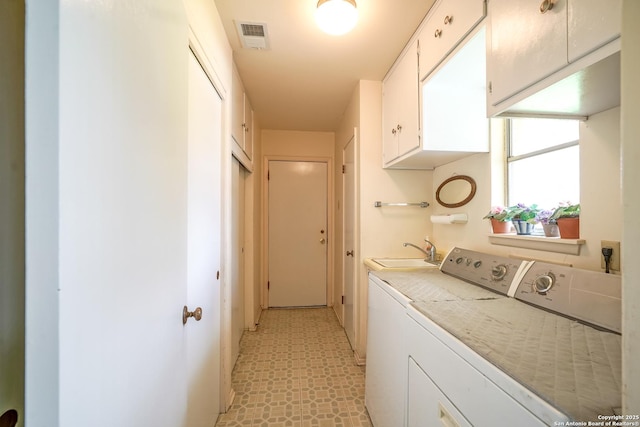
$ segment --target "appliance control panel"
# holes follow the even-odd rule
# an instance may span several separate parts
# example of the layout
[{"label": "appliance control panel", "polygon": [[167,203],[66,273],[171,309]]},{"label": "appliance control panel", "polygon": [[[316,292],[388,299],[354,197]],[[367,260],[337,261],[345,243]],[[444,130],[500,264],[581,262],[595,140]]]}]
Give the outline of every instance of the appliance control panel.
[{"label": "appliance control panel", "polygon": [[469,250],[455,247],[451,250],[443,261],[440,268],[442,272],[474,284],[479,285],[504,295],[508,295],[509,291],[513,283],[517,282],[520,276],[526,262],[514,259]]},{"label": "appliance control panel", "polygon": [[617,332],[621,332],[621,276],[579,269],[536,261],[528,265],[514,296],[515,298],[560,314]]}]

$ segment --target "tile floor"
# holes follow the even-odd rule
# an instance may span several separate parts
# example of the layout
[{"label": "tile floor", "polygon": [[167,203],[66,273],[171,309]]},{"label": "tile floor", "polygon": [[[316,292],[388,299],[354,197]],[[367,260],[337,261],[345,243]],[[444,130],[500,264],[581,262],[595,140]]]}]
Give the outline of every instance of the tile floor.
[{"label": "tile floor", "polygon": [[355,365],[353,354],[345,334],[331,308],[304,308],[300,309],[270,309],[263,312],[256,332],[245,332],[240,343],[240,355],[233,372],[232,381],[236,394],[234,402],[228,413],[220,415],[216,427],[241,426],[349,427],[372,427],[364,405],[365,367]]}]

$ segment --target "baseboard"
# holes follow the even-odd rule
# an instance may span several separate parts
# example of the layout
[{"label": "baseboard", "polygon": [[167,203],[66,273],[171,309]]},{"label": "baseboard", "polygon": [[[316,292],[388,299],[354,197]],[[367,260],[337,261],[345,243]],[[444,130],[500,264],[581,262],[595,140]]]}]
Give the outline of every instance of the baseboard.
[{"label": "baseboard", "polygon": [[354,350],[354,358],[357,366],[362,366],[366,365],[366,357],[362,357],[358,352],[357,350]]},{"label": "baseboard", "polygon": [[224,411],[226,413],[228,412],[232,405],[234,401],[235,397],[236,394],[234,389],[232,388],[231,388],[228,396],[226,401],[226,405],[227,405]]}]

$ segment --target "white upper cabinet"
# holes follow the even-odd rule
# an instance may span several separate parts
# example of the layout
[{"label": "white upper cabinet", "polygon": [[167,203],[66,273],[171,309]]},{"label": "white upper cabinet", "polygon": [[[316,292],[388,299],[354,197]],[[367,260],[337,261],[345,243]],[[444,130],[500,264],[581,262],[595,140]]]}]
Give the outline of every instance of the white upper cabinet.
[{"label": "white upper cabinet", "polygon": [[420,56],[420,75],[421,79],[431,72],[485,16],[485,2],[481,0],[468,1],[450,0],[443,0],[434,4],[419,32],[419,37],[421,49]]},{"label": "white upper cabinet", "polygon": [[491,59],[489,71],[490,75],[490,98],[493,105],[497,104],[532,83],[536,82],[567,65],[567,28],[566,23],[567,9],[566,0],[558,0],[551,10],[541,13],[539,2],[530,0],[489,0],[489,12],[490,26],[488,52]]},{"label": "white upper cabinet", "polygon": [[248,97],[245,91],[243,83],[237,70],[234,63],[232,78],[232,122],[231,133],[234,143],[232,147],[232,151],[235,157],[250,171],[252,170],[253,142],[253,111]]},{"label": "white upper cabinet", "polygon": [[621,0],[488,0],[489,27],[487,49],[487,94],[488,112],[490,116],[505,115],[550,115],[587,116],[619,105],[619,38],[621,23]]},{"label": "white upper cabinet", "polygon": [[621,14],[622,0],[569,0],[568,7],[568,61],[572,62],[619,37],[621,32]]},{"label": "white upper cabinet", "polygon": [[419,147],[419,91],[418,68],[418,43],[416,39],[404,52],[383,82],[383,162],[386,166],[401,155]]},{"label": "white upper cabinet", "polygon": [[474,153],[488,151],[488,121],[486,111],[486,49],[484,26],[478,26],[485,14],[485,2],[481,0],[461,2],[457,0],[441,0],[435,4],[421,25],[405,52],[385,80],[383,90],[383,167],[395,169],[431,169]]}]

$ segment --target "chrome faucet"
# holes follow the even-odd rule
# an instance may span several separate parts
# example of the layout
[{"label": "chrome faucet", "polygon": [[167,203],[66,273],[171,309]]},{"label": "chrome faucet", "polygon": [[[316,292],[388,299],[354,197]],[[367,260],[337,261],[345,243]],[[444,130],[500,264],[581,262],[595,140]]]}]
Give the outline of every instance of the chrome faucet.
[{"label": "chrome faucet", "polygon": [[426,261],[435,262],[437,261],[436,256],[436,247],[433,243],[426,239],[424,241],[430,245],[430,249],[428,252],[416,245],[408,242],[403,243],[404,248],[405,247],[409,246],[413,247],[417,249],[426,255]]}]

